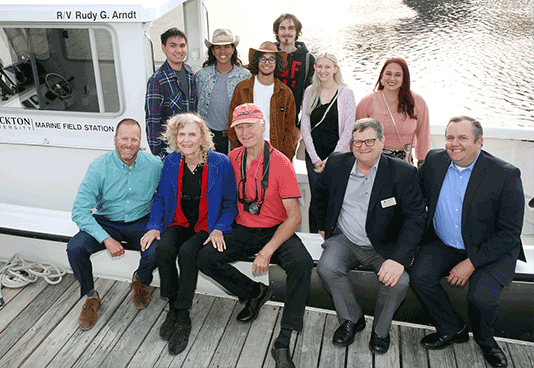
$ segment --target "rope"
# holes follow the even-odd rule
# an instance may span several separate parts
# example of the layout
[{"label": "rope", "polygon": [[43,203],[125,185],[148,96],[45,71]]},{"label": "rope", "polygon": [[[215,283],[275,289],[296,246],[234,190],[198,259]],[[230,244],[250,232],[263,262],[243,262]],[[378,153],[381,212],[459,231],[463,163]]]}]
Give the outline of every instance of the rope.
[{"label": "rope", "polygon": [[4,307],[5,303],[2,297],[1,288],[3,286],[11,288],[19,288],[35,282],[41,277],[45,279],[49,284],[54,285],[59,284],[66,272],[63,268],[50,264],[29,261],[24,259],[17,254],[14,254],[12,258],[0,270],[0,310]]}]

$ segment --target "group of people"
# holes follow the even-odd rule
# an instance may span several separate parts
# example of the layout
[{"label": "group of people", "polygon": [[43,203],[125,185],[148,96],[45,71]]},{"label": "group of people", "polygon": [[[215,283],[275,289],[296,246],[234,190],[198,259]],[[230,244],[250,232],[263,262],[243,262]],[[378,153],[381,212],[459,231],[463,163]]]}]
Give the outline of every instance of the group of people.
[{"label": "group of people", "polygon": [[[407,63],[399,58],[389,59],[381,70],[375,91],[356,104],[353,92],[344,84],[336,57],[327,53],[313,57],[298,39],[302,26],[295,16],[283,13],[272,26],[278,43],[267,42],[250,51],[248,70],[243,67],[235,49],[240,39],[227,29],[215,30],[211,41],[206,40],[208,59],[196,74],[184,61],[187,50],[187,35],[173,27],[160,37],[167,60],[149,80],[146,98],[146,128],[151,154],[140,151],[141,127],[133,118],[118,122],[114,139],[115,149],[92,162],[80,186],[71,216],[81,229],[67,245],[68,258],[86,300],[79,317],[80,328],[89,329],[96,325],[101,299],[94,287],[90,255],[106,248],[112,257],[121,256],[126,246],[141,251],[140,265],[132,276],[133,302],[140,310],[149,304],[152,273],[157,267],[161,278],[161,296],[167,299],[170,307],[159,332],[173,355],[186,350],[191,329],[190,313],[199,271],[216,281],[245,304],[236,319],[244,323],[253,322],[272,293],[271,287],[242,274],[232,263],[253,256],[252,274],[266,273],[270,263],[278,263],[286,272],[286,291],[280,332],[271,349],[277,367],[294,367],[289,347],[293,331],[301,332],[314,261],[295,231],[302,220],[298,200],[300,193],[292,160],[300,134],[305,145],[308,174],[314,195],[309,209],[314,228],[325,239],[316,270],[334,302],[339,321],[332,343],[347,347],[367,324],[347,272],[359,265],[369,266],[378,274],[379,286],[369,347],[373,353],[384,354],[390,347],[389,329],[394,314],[411,286],[424,308],[430,313],[437,331],[422,338],[421,345],[430,350],[468,341],[470,328],[488,363],[495,367],[507,367],[507,359],[493,337],[501,290],[512,281],[517,259],[525,260],[520,239],[524,209],[524,198],[519,169],[483,151],[482,127],[478,121],[466,116],[451,118],[445,130],[445,149],[431,149],[427,106],[422,98],[411,91]],[[468,286],[468,321],[462,320],[440,282],[445,275],[450,285]],[[300,126],[296,120],[301,104]],[[420,170],[413,164],[413,151]]]}]

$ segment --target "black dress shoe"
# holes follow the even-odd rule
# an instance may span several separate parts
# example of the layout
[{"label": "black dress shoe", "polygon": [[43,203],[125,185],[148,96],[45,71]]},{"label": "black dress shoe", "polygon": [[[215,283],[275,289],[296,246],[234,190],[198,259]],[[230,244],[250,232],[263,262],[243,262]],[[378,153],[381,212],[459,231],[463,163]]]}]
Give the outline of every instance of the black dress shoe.
[{"label": "black dress shoe", "polygon": [[258,297],[248,299],[243,310],[238,313],[237,317],[237,321],[242,322],[248,322],[252,321],[256,319],[263,304],[271,297],[272,293],[272,288],[263,284],[264,283],[259,283],[260,289],[260,293]]},{"label": "black dress shoe", "polygon": [[160,333],[159,331],[160,336],[163,340],[168,341],[174,333],[175,330],[176,316],[175,310],[171,307],[168,313],[165,320],[161,326],[160,327]]},{"label": "black dress shoe", "polygon": [[347,320],[342,323],[336,330],[333,336],[333,343],[337,345],[343,346],[347,346],[351,344],[354,340],[355,334],[363,330],[366,325],[365,318],[362,314],[362,316],[355,324],[351,321]]},{"label": "black dress shoe", "polygon": [[464,327],[463,332],[443,335],[438,332],[428,335],[422,338],[420,342],[422,346],[428,349],[434,350],[438,350],[443,349],[454,343],[464,343],[469,341],[469,336],[468,332],[467,327]]},{"label": "black dress shoe", "polygon": [[498,347],[481,347],[483,351],[483,355],[487,363],[493,367],[503,368],[508,366],[507,359],[503,352],[501,348],[497,346]]},{"label": "black dress shoe", "polygon": [[287,348],[276,349],[273,344],[273,346],[271,352],[272,355],[275,361],[276,367],[277,368],[295,368],[295,366],[291,358],[289,351],[289,349]]},{"label": "black dress shoe", "polygon": [[187,324],[181,324],[177,323],[175,326],[175,330],[173,334],[169,340],[168,346],[168,350],[171,355],[175,355],[179,354],[185,350],[187,346],[192,327],[191,323]]},{"label": "black dress shoe", "polygon": [[372,353],[384,354],[388,351],[390,344],[390,337],[389,333],[385,338],[383,338],[379,336],[373,331],[370,338],[369,347]]}]

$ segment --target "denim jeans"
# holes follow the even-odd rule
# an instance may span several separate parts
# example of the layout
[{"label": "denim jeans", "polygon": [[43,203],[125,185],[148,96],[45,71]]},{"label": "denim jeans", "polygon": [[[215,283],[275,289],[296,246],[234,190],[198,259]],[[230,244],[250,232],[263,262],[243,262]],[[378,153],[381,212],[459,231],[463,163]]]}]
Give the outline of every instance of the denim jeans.
[{"label": "denim jeans", "polygon": [[[151,283],[153,277],[152,273],[156,267],[156,254],[155,247],[150,247],[142,253],[141,249],[140,240],[145,233],[148,220],[148,216],[132,222],[115,221],[111,221],[103,216],[93,215],[98,224],[115,240],[119,242],[126,241],[125,248],[128,249],[141,251],[141,257],[137,275],[142,283],[148,285]],[[80,231],[71,239],[67,245],[67,250],[69,262],[76,278],[80,282],[81,290],[81,296],[85,295],[94,288],[94,284],[90,256],[95,253],[106,249],[103,243],[100,243],[90,235],[84,231]]]}]

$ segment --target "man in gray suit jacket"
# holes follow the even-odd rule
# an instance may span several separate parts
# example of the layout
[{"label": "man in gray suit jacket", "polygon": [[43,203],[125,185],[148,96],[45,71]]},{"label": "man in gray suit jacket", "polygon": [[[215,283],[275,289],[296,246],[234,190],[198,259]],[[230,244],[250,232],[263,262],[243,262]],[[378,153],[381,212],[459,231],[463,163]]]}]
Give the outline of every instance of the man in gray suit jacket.
[{"label": "man in gray suit jacket", "polygon": [[524,196],[519,169],[481,149],[483,142],[483,131],[479,122],[469,117],[461,116],[451,119],[447,125],[445,149],[433,150],[429,152],[420,171],[420,182],[428,213],[425,237],[415,258],[411,275],[411,286],[421,302],[432,316],[437,332],[424,337],[420,342],[426,349],[442,349],[454,343],[468,342],[468,325],[460,317],[440,283],[442,277],[447,275],[450,285],[464,286],[469,281],[467,297],[469,322],[476,342],[481,347],[485,359],[492,367],[507,367],[507,359],[493,337],[493,329],[497,318],[500,296],[503,287],[510,284],[513,278],[517,258],[525,260],[520,238],[524,212]]},{"label": "man in gray suit jacket", "polygon": [[317,271],[332,296],[340,324],[333,337],[333,344],[347,346],[353,342],[355,334],[365,328],[365,318],[355,298],[355,293],[347,272],[360,264],[372,267],[378,275],[380,283],[372,333],[369,346],[373,353],[385,353],[390,346],[389,330],[394,312],[405,298],[409,284],[409,277],[406,271],[423,235],[426,216],[416,168],[406,162],[381,154],[384,145],[383,128],[377,120],[367,118],[358,120],[353,128],[351,144],[352,153],[334,153],[329,156],[323,174],[319,177],[316,188],[316,202],[312,204],[312,210],[316,213],[320,232],[326,240],[323,246],[324,250],[318,264]]}]

